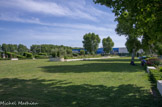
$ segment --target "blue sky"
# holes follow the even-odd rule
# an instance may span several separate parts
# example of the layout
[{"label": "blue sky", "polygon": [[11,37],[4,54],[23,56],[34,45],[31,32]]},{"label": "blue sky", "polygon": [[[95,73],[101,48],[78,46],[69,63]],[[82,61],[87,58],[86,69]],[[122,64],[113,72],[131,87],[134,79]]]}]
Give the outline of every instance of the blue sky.
[{"label": "blue sky", "polygon": [[[126,40],[124,36],[119,36],[115,33],[115,29],[117,22],[114,22],[114,15],[109,8],[93,3],[93,0],[0,0],[0,44],[5,43],[9,43],[18,44],[20,43],[29,46],[33,44],[48,44],[63,45],[75,47],[82,47],[83,35],[86,33],[93,32],[99,35],[101,39],[102,39],[108,36],[112,38],[115,43],[115,47],[125,47],[125,42]],[[102,45],[100,43],[100,48]]]}]

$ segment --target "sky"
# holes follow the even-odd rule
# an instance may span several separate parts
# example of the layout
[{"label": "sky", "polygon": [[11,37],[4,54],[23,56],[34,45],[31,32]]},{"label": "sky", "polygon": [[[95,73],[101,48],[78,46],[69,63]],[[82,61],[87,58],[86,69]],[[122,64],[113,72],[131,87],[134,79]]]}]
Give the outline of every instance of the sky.
[{"label": "sky", "polygon": [[115,18],[114,13],[111,12],[111,9],[102,5],[93,3],[93,0],[0,0],[0,44],[5,43],[10,44],[8,43],[15,44],[23,44],[29,47],[33,44],[47,44],[62,45],[74,47],[83,47],[82,40],[83,42],[83,36],[87,33],[94,33],[99,35],[101,39],[101,43],[100,43],[99,47],[102,47],[102,39],[110,36],[115,43],[114,47],[125,47],[126,38],[124,36],[120,36],[116,34],[115,29],[117,24],[114,20]]}]

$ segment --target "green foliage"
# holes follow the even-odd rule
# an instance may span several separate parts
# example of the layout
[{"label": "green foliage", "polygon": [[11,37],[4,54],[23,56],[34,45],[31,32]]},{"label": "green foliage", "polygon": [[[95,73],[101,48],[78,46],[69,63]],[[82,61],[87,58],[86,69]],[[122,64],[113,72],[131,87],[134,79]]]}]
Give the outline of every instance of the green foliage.
[{"label": "green foliage", "polygon": [[25,59],[26,57],[21,55],[17,55],[17,58],[21,59]]},{"label": "green foliage", "polygon": [[47,53],[40,53],[37,55],[46,56],[47,56]]},{"label": "green foliage", "polygon": [[53,51],[51,55],[52,55],[52,57],[56,58],[57,56],[57,52],[55,51]]},{"label": "green foliage", "polygon": [[133,49],[135,52],[135,53],[140,49],[141,45],[140,41],[136,38],[128,37],[130,38],[127,38],[126,44],[125,44],[127,48],[127,50],[130,52],[128,53],[133,53]]},{"label": "green foliage", "polygon": [[10,58],[16,58],[16,54],[11,52],[6,52],[7,57]]},{"label": "green foliage", "polygon": [[5,52],[19,52],[17,51],[18,49],[18,48],[16,44],[2,44],[2,50]]},{"label": "green foliage", "polygon": [[161,70],[150,70],[151,72],[150,71],[152,77],[153,76],[152,80],[153,78],[155,81],[160,80],[162,80],[162,72],[159,71]]},{"label": "green foliage", "polygon": [[162,67],[160,67],[160,72],[162,72]]},{"label": "green foliage", "polygon": [[80,55],[85,55],[85,50],[80,50]]},{"label": "green foliage", "polygon": [[0,52],[2,52],[2,46],[0,44]]},{"label": "green foliage", "polygon": [[52,50],[52,54],[51,54],[54,58],[59,57],[63,57],[67,55],[66,52],[67,51],[63,48],[59,48],[61,49],[56,49]]},{"label": "green foliage", "polygon": [[[133,29],[137,34],[142,36],[144,32],[147,33],[148,36],[152,38],[151,39],[155,40],[159,40],[162,36],[162,17],[161,15],[162,11],[161,7],[162,1],[160,0],[130,0],[132,1],[128,0],[94,0],[95,3],[99,3],[108,7],[112,8],[112,11],[115,13],[116,19],[119,23],[121,19],[122,20],[127,20],[127,23],[130,25],[130,28],[135,28]],[[124,31],[128,31],[126,28]],[[132,24],[133,27],[131,27]],[[132,31],[133,30],[129,31],[132,32]],[[127,13],[129,14],[124,14]]]},{"label": "green foliage", "polygon": [[155,57],[150,57],[152,58],[148,58],[146,59],[148,67],[149,66],[159,66],[160,64],[160,60],[159,59]]},{"label": "green foliage", "polygon": [[37,59],[47,59],[48,57],[49,56],[41,55],[35,55],[34,57]]},{"label": "green foliage", "polygon": [[41,45],[32,45],[30,49],[31,50],[33,54],[43,53],[47,53],[48,55],[52,54],[54,50],[58,50],[62,48],[63,48],[63,49],[68,51],[69,52],[66,52],[70,54],[72,50],[71,51],[71,47],[63,46],[64,45],[59,46],[50,44],[43,44]]},{"label": "green foliage", "polygon": [[64,59],[68,59],[68,57],[66,56],[64,56]]},{"label": "green foliage", "polygon": [[78,56],[78,53],[73,53],[73,56],[76,57]]},{"label": "green foliage", "polygon": [[58,52],[60,52],[58,54],[59,56],[57,57],[63,57],[67,55],[65,54],[67,54],[65,49],[64,48],[60,48]]},{"label": "green foliage", "polygon": [[18,46],[18,50],[19,54],[23,55],[23,53],[28,52],[28,48],[24,45],[23,44],[19,44]]},{"label": "green foliage", "polygon": [[32,53],[26,52],[22,55],[26,57],[27,58],[31,58],[29,59],[33,58],[33,57]]},{"label": "green foliage", "polygon": [[[115,21],[119,22],[118,23],[116,30],[116,32],[120,35],[124,35],[128,37],[130,36],[136,38],[143,36],[144,36],[143,40],[143,44],[142,46],[144,50],[144,51],[148,53],[148,51],[152,53],[153,49],[151,49],[158,46],[152,46],[158,42],[161,42],[162,38],[162,14],[162,10],[161,6],[162,2],[161,0],[121,0],[92,0],[96,3],[99,3],[108,7],[112,8],[112,12],[114,12],[116,17]],[[157,50],[158,54],[161,54],[161,46],[159,46]]]},{"label": "green foliage", "polygon": [[66,53],[69,55],[72,55],[72,49],[66,49]]},{"label": "green foliage", "polygon": [[83,41],[83,45],[86,50],[90,53],[93,54],[97,51],[100,41],[100,40],[99,36],[94,33],[89,33],[85,34],[83,38],[84,40]]},{"label": "green foliage", "polygon": [[105,53],[110,53],[110,50],[111,52],[113,45],[114,47],[114,43],[110,37],[106,37],[108,38],[104,38],[102,41],[103,47]]},{"label": "green foliage", "polygon": [[155,50],[158,55],[162,55],[162,43],[160,42],[156,42],[155,45]]}]

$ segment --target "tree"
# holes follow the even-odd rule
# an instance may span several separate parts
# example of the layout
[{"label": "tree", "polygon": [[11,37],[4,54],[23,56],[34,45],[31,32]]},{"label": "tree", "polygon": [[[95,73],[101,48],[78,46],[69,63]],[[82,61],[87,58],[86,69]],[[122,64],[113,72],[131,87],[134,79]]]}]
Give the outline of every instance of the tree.
[{"label": "tree", "polygon": [[2,52],[2,46],[0,44],[0,52]]},{"label": "tree", "polygon": [[127,41],[125,45],[126,45],[127,49],[129,52],[130,53],[132,53],[132,57],[131,62],[132,65],[136,65],[134,63],[134,59],[136,52],[140,49],[141,45],[140,41],[136,38],[134,36],[134,38],[130,36],[130,37],[127,38]]},{"label": "tree", "polygon": [[[161,39],[162,39],[162,14],[162,1],[160,0],[94,0],[95,3],[99,3],[108,7],[112,8],[112,12],[114,12],[116,17],[116,21],[120,21],[119,20],[124,14],[129,16],[129,19],[127,19],[127,22],[133,26],[138,34],[137,36],[141,35],[141,36],[145,33],[152,39],[157,41]],[[125,14],[126,13],[128,14]]]},{"label": "tree", "polygon": [[83,40],[84,38],[83,44],[84,48],[90,53],[93,54],[97,51],[100,41],[100,40],[99,36],[94,33],[88,33],[84,35]]},{"label": "tree", "polygon": [[8,52],[9,48],[8,50],[8,45],[4,43],[3,45],[2,43],[2,49],[4,52]]},{"label": "tree", "polygon": [[115,13],[116,19],[114,20],[118,22],[118,24],[116,30],[116,32],[120,35],[124,35],[128,38],[136,38],[140,37],[144,35],[146,37],[144,38],[149,38],[150,44],[149,42],[150,47],[154,47],[154,44],[156,44],[156,42],[160,42],[161,39],[162,41],[162,14],[162,1],[160,0],[94,0],[95,3],[99,3],[108,7],[112,8],[112,12]]},{"label": "tree", "polygon": [[19,54],[23,55],[23,53],[28,52],[28,48],[24,45],[23,44],[19,44],[18,46],[18,50]]},{"label": "tree", "polygon": [[85,50],[80,50],[80,55],[85,55]]},{"label": "tree", "polygon": [[114,47],[114,43],[110,37],[106,37],[108,38],[104,38],[102,41],[103,47],[105,53],[110,53],[110,50],[111,52],[113,45]]},{"label": "tree", "polygon": [[148,36],[147,35],[145,32],[142,38],[142,48],[146,54],[148,53],[152,55],[153,53],[153,52],[154,48],[153,50],[154,46],[153,45],[154,41]]},{"label": "tree", "polygon": [[155,51],[156,51],[158,55],[162,55],[162,43],[161,42],[157,42],[153,45],[155,45]]}]

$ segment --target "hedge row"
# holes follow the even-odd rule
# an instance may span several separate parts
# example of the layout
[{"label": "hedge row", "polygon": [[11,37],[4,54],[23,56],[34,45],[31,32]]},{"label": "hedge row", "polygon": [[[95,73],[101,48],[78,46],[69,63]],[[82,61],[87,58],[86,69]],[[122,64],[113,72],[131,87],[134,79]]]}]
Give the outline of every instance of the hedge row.
[{"label": "hedge row", "polygon": [[152,70],[150,70],[150,73],[153,78],[154,81],[161,80],[162,80],[162,66],[160,69]]}]

